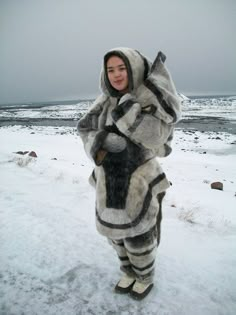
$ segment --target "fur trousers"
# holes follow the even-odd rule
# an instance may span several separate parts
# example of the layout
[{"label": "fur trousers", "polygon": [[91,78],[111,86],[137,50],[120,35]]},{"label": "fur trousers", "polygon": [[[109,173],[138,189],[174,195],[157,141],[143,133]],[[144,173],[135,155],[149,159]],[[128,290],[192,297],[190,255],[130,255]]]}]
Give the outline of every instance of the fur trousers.
[{"label": "fur trousers", "polygon": [[131,238],[127,238],[120,240],[108,240],[116,251],[116,252],[120,261],[120,267],[122,271],[144,283],[152,283],[153,281],[155,266],[155,260],[156,256],[157,248],[160,242],[161,229],[162,211],[162,202],[165,192],[161,193],[157,196],[159,204],[159,211],[157,217],[156,225],[147,232],[141,235],[136,236]]}]

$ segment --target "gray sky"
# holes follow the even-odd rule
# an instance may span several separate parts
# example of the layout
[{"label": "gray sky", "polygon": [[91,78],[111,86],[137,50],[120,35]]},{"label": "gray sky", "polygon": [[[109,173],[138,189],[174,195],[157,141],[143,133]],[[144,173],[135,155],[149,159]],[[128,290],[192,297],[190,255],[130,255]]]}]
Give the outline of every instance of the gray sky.
[{"label": "gray sky", "polygon": [[98,80],[102,62],[103,55],[111,48],[123,46],[135,48],[152,60],[160,49],[167,55],[167,66],[171,72],[177,88],[180,92],[188,94],[225,93],[236,93],[236,0],[119,0],[0,0],[0,104],[8,103],[74,99],[93,97],[99,94]]}]

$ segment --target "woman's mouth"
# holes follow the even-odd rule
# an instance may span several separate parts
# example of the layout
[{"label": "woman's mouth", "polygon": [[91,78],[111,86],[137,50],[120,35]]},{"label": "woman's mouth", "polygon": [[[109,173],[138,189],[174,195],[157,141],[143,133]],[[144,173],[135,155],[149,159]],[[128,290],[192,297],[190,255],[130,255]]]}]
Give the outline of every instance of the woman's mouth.
[{"label": "woman's mouth", "polygon": [[122,80],[123,79],[114,81],[115,84],[120,84],[124,81]]}]

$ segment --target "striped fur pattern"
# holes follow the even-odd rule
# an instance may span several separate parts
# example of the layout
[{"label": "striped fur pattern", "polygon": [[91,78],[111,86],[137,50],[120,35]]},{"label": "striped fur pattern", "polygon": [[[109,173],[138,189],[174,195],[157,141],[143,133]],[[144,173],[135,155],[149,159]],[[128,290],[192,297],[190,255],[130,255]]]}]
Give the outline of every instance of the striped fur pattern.
[{"label": "striped fur pattern", "polygon": [[[104,65],[101,76],[102,95],[97,98],[89,111],[78,123],[78,130],[83,141],[86,153],[97,165],[89,180],[96,190],[96,223],[98,231],[102,234],[114,240],[132,237],[146,233],[154,226],[159,209],[159,205],[156,196],[166,190],[170,186],[166,176],[156,159],[157,156],[163,157],[169,155],[171,151],[171,141],[173,137],[173,129],[180,116],[180,103],[170,75],[163,62],[163,55],[159,54],[153,64],[138,52],[128,48],[121,48],[108,52],[104,59],[104,64],[111,54],[116,54],[124,59],[128,70],[129,86],[129,93],[121,96],[108,82]],[[110,131],[126,139],[126,146],[122,152],[114,152],[115,142],[110,153],[106,139]],[[104,158],[100,159],[101,153]]]},{"label": "striped fur pattern", "polygon": [[109,240],[110,243],[116,251],[120,262],[120,267],[122,271],[135,278],[145,283],[152,283],[153,281],[155,265],[155,260],[157,248],[160,242],[160,232],[162,216],[162,211],[161,206],[164,193],[158,195],[158,200],[160,209],[157,218],[155,226],[153,227],[147,232],[141,235],[131,238],[126,238],[122,240]]},{"label": "striped fur pattern", "polygon": [[113,248],[116,250],[118,257],[120,261],[121,270],[126,273],[135,277],[143,282],[151,283],[153,279],[154,273],[156,252],[157,250],[157,243],[156,232],[154,228],[148,232],[139,236],[132,238],[124,239],[123,241],[113,240],[112,243]]}]

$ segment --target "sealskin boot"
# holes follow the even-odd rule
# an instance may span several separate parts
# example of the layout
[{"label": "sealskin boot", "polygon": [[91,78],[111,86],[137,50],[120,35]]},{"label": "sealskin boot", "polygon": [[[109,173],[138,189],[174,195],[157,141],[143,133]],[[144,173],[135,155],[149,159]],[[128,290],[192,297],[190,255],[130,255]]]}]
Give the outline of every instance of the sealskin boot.
[{"label": "sealskin boot", "polygon": [[149,293],[153,287],[153,283],[148,283],[148,284],[141,282],[137,280],[133,286],[131,291],[130,292],[130,296],[136,300],[141,300],[145,298]]},{"label": "sealskin boot", "polygon": [[125,293],[129,293],[133,286],[136,280],[135,278],[126,274],[122,276],[122,277],[115,287],[115,292],[123,294]]}]

